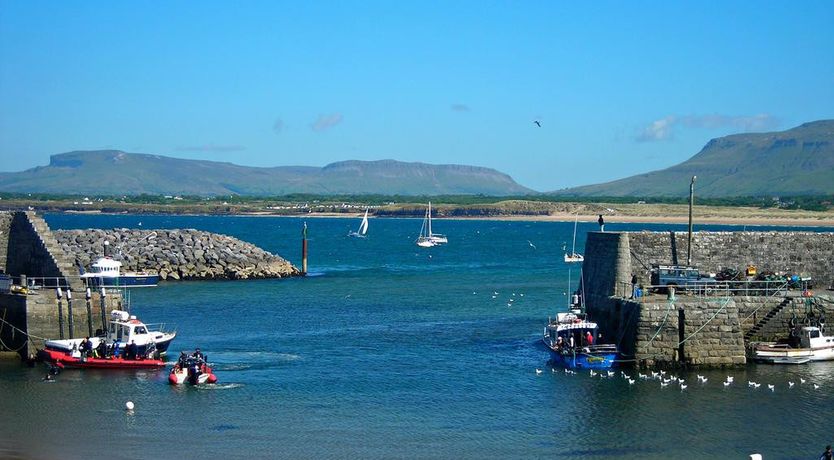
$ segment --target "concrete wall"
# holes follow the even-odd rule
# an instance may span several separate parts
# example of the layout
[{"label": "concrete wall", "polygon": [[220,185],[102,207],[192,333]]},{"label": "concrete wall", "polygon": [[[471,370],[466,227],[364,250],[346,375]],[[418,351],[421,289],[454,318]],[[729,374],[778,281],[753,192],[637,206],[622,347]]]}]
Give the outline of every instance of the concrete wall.
[{"label": "concrete wall", "polygon": [[[64,338],[78,338],[90,335],[90,328],[94,333],[101,328],[101,298],[98,292],[91,293],[89,318],[83,293],[77,293],[72,300],[71,309],[64,294],[61,300],[61,308],[58,307],[58,300],[54,289],[30,290],[28,295],[16,294],[0,294],[0,334],[0,351],[18,352],[23,358],[33,358],[37,348],[43,348],[43,338],[56,339],[61,337],[61,326],[63,326]],[[112,292],[106,297],[104,308],[106,315],[110,310],[121,308],[122,300],[119,292]],[[59,321],[59,310],[61,314]]]},{"label": "concrete wall", "polygon": [[8,212],[0,212],[0,269],[4,273],[8,272],[6,268],[9,248],[9,237],[12,219],[12,214]]}]

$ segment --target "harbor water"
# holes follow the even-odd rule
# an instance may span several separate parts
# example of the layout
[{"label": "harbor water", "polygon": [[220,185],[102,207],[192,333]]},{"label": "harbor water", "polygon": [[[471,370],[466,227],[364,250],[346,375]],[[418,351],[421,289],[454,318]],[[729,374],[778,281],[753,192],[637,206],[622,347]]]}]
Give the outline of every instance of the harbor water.
[{"label": "harbor water", "polygon": [[[749,365],[738,369],[680,372],[688,388],[640,380],[632,385],[618,375],[604,379],[583,372],[573,375],[551,367],[539,339],[549,316],[566,309],[569,271],[563,260],[565,244],[570,251],[574,223],[434,220],[434,230],[448,235],[450,244],[426,249],[415,246],[421,219],[371,219],[367,238],[348,238],[361,219],[309,218],[309,277],[279,280],[162,282],[159,287],[130,291],[131,312],[147,323],[164,322],[178,330],[168,359],[199,346],[214,364],[219,384],[198,388],[169,386],[166,371],[119,371],[65,370],[52,382],[43,382],[46,367],[27,368],[14,361],[0,361],[0,458],[64,459],[225,458],[537,458],[746,459],[750,453],[762,453],[765,459],[816,458],[834,438],[827,421],[834,403],[834,362],[791,366]],[[52,229],[89,228],[193,228],[235,236],[300,264],[302,219],[262,217],[52,215],[45,216]],[[683,230],[684,225],[620,224],[611,216],[605,230]],[[579,223],[576,252],[581,252],[586,231],[598,230],[596,223]],[[716,229],[742,231],[742,227],[698,226],[696,230]],[[723,386],[727,374],[734,377],[733,385]],[[133,411],[124,410],[127,400],[136,404]],[[569,273],[575,287],[578,270]],[[756,390],[748,380],[764,384]],[[699,384],[695,374],[709,379]]]}]

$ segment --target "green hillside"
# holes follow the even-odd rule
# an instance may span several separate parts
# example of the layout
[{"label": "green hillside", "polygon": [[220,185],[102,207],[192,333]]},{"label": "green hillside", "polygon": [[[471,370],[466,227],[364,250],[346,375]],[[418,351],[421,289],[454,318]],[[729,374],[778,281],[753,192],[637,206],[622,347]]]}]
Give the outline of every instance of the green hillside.
[{"label": "green hillside", "polygon": [[634,197],[683,196],[688,194],[690,177],[697,175],[697,195],[710,197],[828,195],[834,192],[834,119],[807,123],[795,128],[779,132],[737,134],[711,140],[699,153],[679,165],[606,183],[578,187],[552,192],[561,195],[586,196],[630,196]]},{"label": "green hillside", "polygon": [[207,196],[228,195],[271,196],[295,193],[330,194],[374,194],[401,195],[480,194],[496,196],[521,195],[535,192],[516,183],[510,176],[488,168],[459,165],[433,165],[421,163],[405,163],[392,160],[370,161],[344,161],[321,167],[288,166],[268,168],[249,167],[220,162],[180,159],[155,155],[109,151],[78,151],[53,155],[49,165],[13,173],[0,173],[0,191],[26,193],[133,195],[145,194],[164,195],[192,195]]}]

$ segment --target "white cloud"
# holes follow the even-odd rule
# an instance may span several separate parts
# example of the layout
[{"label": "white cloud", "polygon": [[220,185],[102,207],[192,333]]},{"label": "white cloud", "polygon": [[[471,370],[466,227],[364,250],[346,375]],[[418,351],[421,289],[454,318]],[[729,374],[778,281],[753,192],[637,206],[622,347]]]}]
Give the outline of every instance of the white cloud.
[{"label": "white cloud", "polygon": [[327,130],[341,123],[343,119],[342,114],[338,113],[332,113],[334,114],[321,115],[311,124],[311,128],[314,131],[319,132]]},{"label": "white cloud", "polygon": [[219,145],[210,143],[210,144],[199,145],[191,146],[179,146],[175,149],[178,151],[187,152],[224,152],[241,151],[246,149],[246,147],[241,145]]},{"label": "white cloud", "polygon": [[779,126],[779,119],[769,114],[761,114],[746,116],[732,116],[716,114],[710,115],[690,115],[684,116],[670,115],[655,121],[642,129],[635,139],[639,142],[649,142],[667,140],[673,138],[673,131],[676,126],[695,128],[715,129],[730,128],[743,132],[764,131],[774,129]]}]

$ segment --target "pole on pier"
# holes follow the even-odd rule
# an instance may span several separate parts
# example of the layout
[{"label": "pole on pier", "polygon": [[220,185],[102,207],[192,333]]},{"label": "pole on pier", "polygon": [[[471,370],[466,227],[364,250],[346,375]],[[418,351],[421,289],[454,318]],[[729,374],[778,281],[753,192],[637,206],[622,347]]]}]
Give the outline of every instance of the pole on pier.
[{"label": "pole on pier", "polygon": [[57,303],[58,311],[59,335],[59,339],[64,339],[64,326],[63,313],[62,296],[62,292],[60,286],[56,290]]},{"label": "pole on pier", "polygon": [[307,272],[307,256],[308,252],[307,233],[307,225],[305,220],[302,232],[302,267],[301,274],[306,276]]},{"label": "pole on pier", "polygon": [[69,338],[72,339],[74,338],[74,323],[72,303],[72,293],[71,288],[68,287],[66,291],[67,303],[67,309],[68,313],[67,317]]},{"label": "pole on pier", "polygon": [[694,193],[694,184],[697,176],[692,176],[690,187],[689,202],[689,212],[688,235],[687,264],[687,266],[691,266],[692,262],[692,244],[693,222],[693,215]]},{"label": "pole on pier", "polygon": [[91,310],[91,290],[87,286],[85,294],[86,306],[86,310],[88,322],[88,336],[92,337],[93,335],[92,315]]},{"label": "pole on pier", "polygon": [[106,313],[106,288],[101,286],[101,293],[100,297],[101,303],[100,309],[101,323],[101,327],[103,332],[107,332]]}]

